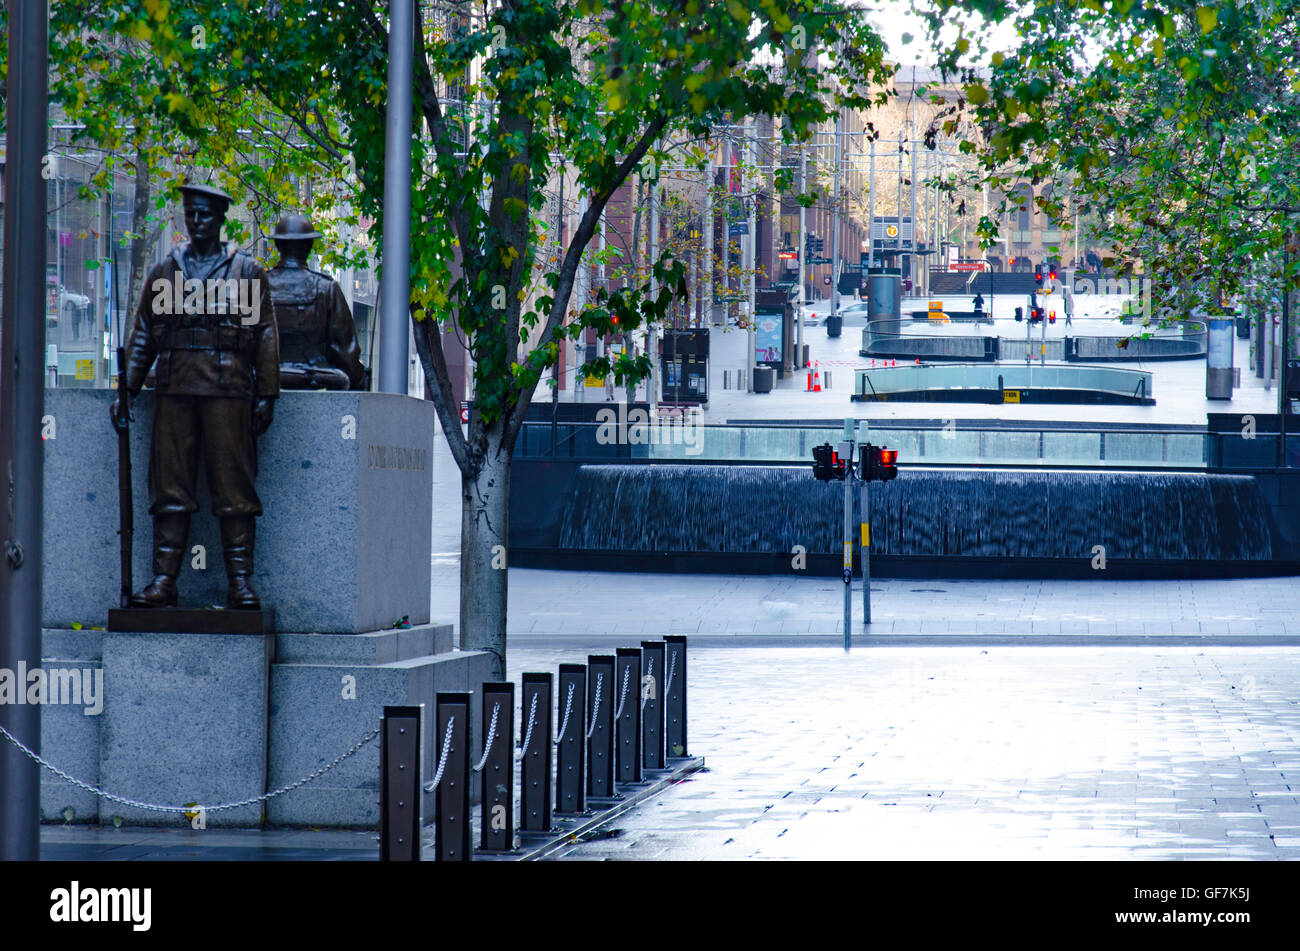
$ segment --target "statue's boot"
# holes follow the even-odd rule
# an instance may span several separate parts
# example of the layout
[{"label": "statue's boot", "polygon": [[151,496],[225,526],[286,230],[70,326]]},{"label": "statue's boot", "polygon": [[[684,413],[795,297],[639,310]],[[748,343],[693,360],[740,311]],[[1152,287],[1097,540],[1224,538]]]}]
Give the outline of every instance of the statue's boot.
[{"label": "statue's boot", "polygon": [[154,540],[153,569],[155,578],[141,591],[131,596],[130,602],[133,607],[162,607],[175,606],[178,601],[177,579],[186,547],[190,517],[188,513],[175,514],[161,514],[154,517]]},{"label": "statue's boot", "polygon": [[226,608],[256,610],[261,608],[259,597],[250,585],[250,580],[253,569],[253,554],[255,535],[255,518],[251,516],[229,516],[221,518],[221,528],[223,551],[229,583]]}]

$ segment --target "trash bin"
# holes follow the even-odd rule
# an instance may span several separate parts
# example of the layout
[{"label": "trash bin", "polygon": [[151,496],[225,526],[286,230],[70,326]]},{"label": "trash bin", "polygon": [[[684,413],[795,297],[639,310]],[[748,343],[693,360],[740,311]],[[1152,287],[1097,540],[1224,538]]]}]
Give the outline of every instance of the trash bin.
[{"label": "trash bin", "polygon": [[753,381],[755,393],[770,393],[774,387],[776,373],[772,367],[758,366],[753,369]]},{"label": "trash bin", "polygon": [[837,338],[841,335],[843,320],[842,315],[829,315],[826,319],[826,328],[828,337]]},{"label": "trash bin", "polygon": [[1250,321],[1249,317],[1243,316],[1239,316],[1235,318],[1236,330],[1236,336],[1240,339],[1249,339],[1250,335]]}]

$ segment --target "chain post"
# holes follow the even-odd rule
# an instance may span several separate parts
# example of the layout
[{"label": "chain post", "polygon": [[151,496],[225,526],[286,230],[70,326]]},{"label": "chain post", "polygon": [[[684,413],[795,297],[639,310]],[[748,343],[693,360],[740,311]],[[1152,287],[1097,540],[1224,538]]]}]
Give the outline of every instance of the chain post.
[{"label": "chain post", "polygon": [[638,783],[643,781],[641,747],[641,706],[639,700],[639,687],[641,675],[641,650],[632,648],[618,648],[616,652],[616,680],[619,692],[615,715],[617,732],[616,755],[616,779],[618,783]]},{"label": "chain post", "polygon": [[591,692],[591,707],[587,753],[588,762],[587,795],[594,798],[611,798],[616,795],[615,784],[614,726],[612,714],[618,698],[618,687],[615,681],[616,657],[608,655],[588,655],[588,682]]},{"label": "chain post", "polygon": [[420,810],[422,705],[416,706],[385,706],[381,726],[380,769],[381,788],[380,803],[380,861],[421,861]]},{"label": "chain post", "polygon": [[687,736],[687,636],[666,636],[665,640],[668,668],[667,680],[664,688],[665,720],[665,739],[668,758],[688,757]]},{"label": "chain post", "polygon": [[442,745],[438,754],[444,768],[436,789],[435,853],[438,861],[469,861],[472,857],[471,839],[469,730],[471,711],[471,695],[467,693],[437,693],[436,718]]},{"label": "chain post", "polygon": [[556,814],[579,814],[585,812],[585,741],[587,718],[589,714],[586,689],[587,668],[579,664],[560,664],[558,678],[559,694],[566,708],[562,714],[561,734],[557,739]]},{"label": "chain post", "polygon": [[641,710],[642,724],[643,768],[650,770],[661,770],[666,767],[664,686],[666,647],[665,641],[642,641]]},{"label": "chain post", "polygon": [[552,695],[552,675],[548,673],[524,673],[522,680],[522,702],[525,742],[522,752],[521,781],[522,793],[520,829],[524,832],[547,832],[551,829],[552,811],[552,754],[550,738],[553,734]]},{"label": "chain post", "polygon": [[481,699],[484,724],[490,724],[494,709],[498,711],[496,730],[494,736],[489,729],[490,745],[483,753],[481,776],[481,830],[480,847],[481,851],[502,852],[514,849],[514,719],[513,715],[515,695],[513,682],[483,683]]}]

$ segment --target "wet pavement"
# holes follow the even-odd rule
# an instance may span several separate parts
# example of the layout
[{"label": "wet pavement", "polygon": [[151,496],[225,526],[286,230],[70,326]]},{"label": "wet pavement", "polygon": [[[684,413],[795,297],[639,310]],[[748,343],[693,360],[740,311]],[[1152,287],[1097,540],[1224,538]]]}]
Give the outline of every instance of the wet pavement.
[{"label": "wet pavement", "polygon": [[[800,859],[1300,859],[1300,647],[1008,647],[945,647],[793,648],[692,649],[689,660],[689,753],[706,758],[706,769],[619,817],[601,836],[560,850],[559,860]],[[41,834],[45,859],[116,860],[375,860],[375,833],[320,830],[168,830],[45,826]],[[602,638],[572,649],[515,649],[510,656],[510,678],[638,642],[636,638]]]},{"label": "wet pavement", "polygon": [[[1300,649],[1020,648],[837,649],[694,649],[689,662],[690,753],[705,756],[709,769],[621,818],[607,837],[567,848],[560,859],[1300,859]],[[517,661],[542,667],[579,658],[560,652],[518,652]]]}]

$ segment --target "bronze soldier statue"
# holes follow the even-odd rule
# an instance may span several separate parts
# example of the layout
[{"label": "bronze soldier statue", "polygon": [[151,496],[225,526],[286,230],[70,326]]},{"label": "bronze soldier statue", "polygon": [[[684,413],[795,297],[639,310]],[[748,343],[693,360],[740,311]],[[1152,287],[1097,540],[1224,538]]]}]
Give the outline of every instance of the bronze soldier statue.
[{"label": "bronze soldier statue", "polygon": [[137,312],[123,371],[130,396],[137,396],[153,366],[156,397],[149,471],[150,511],[154,518],[153,581],[130,599],[134,607],[175,606],[178,598],[177,580],[186,548],[191,513],[197,511],[196,488],[199,454],[203,455],[214,515],[220,518],[223,551],[228,578],[227,608],[258,609],[261,602],[251,586],[256,517],[263,512],[255,487],[256,457],[255,439],[270,427],[279,386],[278,340],[266,271],[249,255],[219,240],[231,196],[206,185],[184,185],[182,191],[186,226],[191,240],[150,271]]},{"label": "bronze soldier statue", "polygon": [[352,315],[340,286],[329,275],[309,269],[307,263],[314,240],[321,236],[305,216],[287,214],[277,223],[272,236],[280,253],[280,262],[268,272],[280,343],[280,385],[286,389],[358,390],[366,388],[366,370],[362,364]]}]

